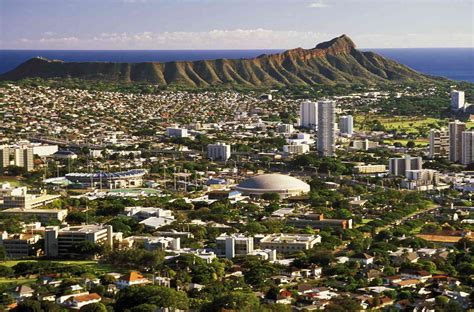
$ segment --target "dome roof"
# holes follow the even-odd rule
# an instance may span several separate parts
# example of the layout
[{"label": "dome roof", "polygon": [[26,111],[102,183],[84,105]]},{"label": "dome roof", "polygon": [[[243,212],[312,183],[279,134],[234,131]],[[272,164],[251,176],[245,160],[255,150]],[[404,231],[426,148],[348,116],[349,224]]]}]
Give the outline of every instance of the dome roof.
[{"label": "dome roof", "polygon": [[249,190],[272,191],[295,190],[306,192],[310,191],[310,186],[306,183],[296,178],[287,175],[277,174],[263,174],[246,179],[237,186],[237,190],[242,189]]}]

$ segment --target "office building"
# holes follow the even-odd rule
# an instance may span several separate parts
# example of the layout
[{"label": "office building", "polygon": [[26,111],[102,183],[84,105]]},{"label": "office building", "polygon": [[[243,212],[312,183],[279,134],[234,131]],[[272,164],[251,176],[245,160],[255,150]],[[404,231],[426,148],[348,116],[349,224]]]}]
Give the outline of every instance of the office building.
[{"label": "office building", "polygon": [[389,174],[396,176],[406,176],[406,172],[409,170],[421,170],[422,168],[422,158],[420,157],[412,157],[409,155],[405,155],[405,157],[401,158],[393,158],[389,159]]},{"label": "office building", "polygon": [[379,143],[377,142],[370,141],[367,139],[363,140],[355,140],[351,141],[349,148],[355,150],[367,150],[371,149],[376,148],[379,146]]},{"label": "office building", "polygon": [[464,131],[462,134],[462,146],[461,163],[465,165],[469,164],[474,163],[474,130],[470,130],[468,131]]},{"label": "office building", "polygon": [[27,187],[11,187],[7,184],[3,184],[0,192],[0,196],[2,200],[2,208],[5,209],[14,208],[27,209],[33,209],[50,204],[61,196],[59,195],[35,194],[27,194]]},{"label": "office building", "polygon": [[318,123],[318,108],[317,103],[308,100],[304,100],[300,105],[300,126],[306,128],[310,128],[314,129],[317,127]]},{"label": "office building", "polygon": [[462,134],[466,129],[466,124],[457,120],[449,123],[449,140],[450,144],[449,153],[449,160],[453,162],[460,162],[462,157]]},{"label": "office building", "polygon": [[354,166],[354,173],[357,174],[365,174],[369,175],[374,174],[382,174],[387,172],[386,166],[384,165],[357,165],[359,166]]},{"label": "office building", "polygon": [[253,237],[248,237],[241,234],[237,234],[229,235],[223,234],[216,238],[216,254],[220,256],[224,256],[229,259],[231,259],[239,255],[248,255],[254,251],[254,242]]},{"label": "office building", "polygon": [[105,244],[108,248],[113,248],[113,231],[111,225],[98,225],[94,224],[92,225],[69,226],[61,229],[57,226],[50,226],[45,229],[44,239],[45,255],[48,257],[54,257],[69,256],[74,254],[73,246],[78,243],[85,241],[87,241],[98,244]]},{"label": "office building", "polygon": [[343,135],[352,136],[353,134],[353,116],[349,115],[345,115],[347,116],[341,116],[339,122],[339,129],[341,134]]},{"label": "office building", "polygon": [[352,229],[352,219],[326,219],[323,214],[309,213],[305,214],[301,214],[294,217],[287,218],[286,224],[294,226],[300,228],[304,228],[309,227],[315,229],[324,229],[331,228],[344,230],[347,229]]},{"label": "office building", "polygon": [[448,158],[450,149],[449,132],[443,128],[439,130],[433,129],[430,130],[429,159],[437,158]]},{"label": "office building", "polygon": [[312,249],[316,244],[321,243],[321,236],[317,235],[307,234],[270,234],[261,239],[259,243],[261,249],[270,249],[275,250],[279,253],[293,253],[299,251]]},{"label": "office building", "polygon": [[20,208],[9,208],[1,211],[0,210],[0,214],[13,217],[18,217],[22,219],[29,219],[33,218],[39,221],[44,224],[49,222],[55,220],[62,222],[64,221],[68,213],[67,209],[44,209],[34,208],[30,209]]},{"label": "office building", "polygon": [[465,107],[465,96],[464,91],[453,90],[451,93],[451,109],[453,110],[457,110],[464,109]]},{"label": "office building", "polygon": [[172,127],[168,127],[166,130],[166,134],[168,137],[179,138],[184,138],[188,137],[188,131],[186,128]]},{"label": "office building", "polygon": [[335,133],[335,117],[336,103],[333,101],[318,101],[318,126],[317,149],[321,156],[333,156],[335,151],[335,140],[336,142]]},{"label": "office building", "polygon": [[207,154],[209,159],[217,161],[226,161],[230,158],[231,154],[231,147],[229,144],[221,143],[218,143],[214,144],[209,144],[207,147]]},{"label": "office building", "polygon": [[19,258],[33,256],[37,256],[36,244],[41,238],[39,235],[22,233],[23,234],[9,234],[5,231],[1,233],[0,240],[0,246],[3,246],[5,253],[8,258]]},{"label": "office building", "polygon": [[25,148],[15,148],[14,150],[14,154],[15,164],[16,166],[25,168],[28,172],[33,170],[34,169],[34,165],[33,148],[27,147]]}]

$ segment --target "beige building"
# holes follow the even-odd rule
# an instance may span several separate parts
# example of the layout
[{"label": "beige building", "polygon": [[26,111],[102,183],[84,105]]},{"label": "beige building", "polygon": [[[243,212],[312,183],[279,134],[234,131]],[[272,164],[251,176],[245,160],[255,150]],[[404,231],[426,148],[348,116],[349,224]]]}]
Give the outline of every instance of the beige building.
[{"label": "beige building", "polygon": [[44,194],[40,195],[32,194],[27,194],[27,187],[19,187],[15,188],[5,187],[5,189],[2,185],[1,194],[3,201],[3,209],[15,208],[28,209],[32,209],[41,207],[47,205],[51,203],[55,200],[61,197],[60,195],[50,195]]},{"label": "beige building", "polygon": [[386,173],[387,171],[387,169],[385,165],[360,165],[354,167],[354,172],[357,174],[373,174]]},{"label": "beige building", "polygon": [[42,238],[38,235],[30,234],[10,234],[10,235],[6,232],[2,232],[1,237],[0,244],[4,249],[8,258],[19,258],[31,256],[36,256],[36,248],[35,244]]},{"label": "beige building", "polygon": [[444,129],[439,130],[431,129],[430,132],[429,158],[433,159],[434,158],[447,158],[449,155],[450,145],[449,136],[449,132]]},{"label": "beige building", "polygon": [[460,162],[462,157],[462,134],[466,129],[466,124],[457,120],[449,123],[449,140],[450,144],[449,153],[449,160],[456,162]]},{"label": "beige building", "polygon": [[280,253],[292,253],[297,251],[306,250],[313,248],[315,244],[321,243],[321,238],[319,235],[303,234],[273,234],[266,236],[260,240],[260,249],[271,249],[275,250]]},{"label": "beige building", "polygon": [[32,217],[38,219],[41,223],[45,223],[53,220],[57,220],[63,222],[69,212],[65,209],[41,209],[35,208],[31,209],[17,208],[11,208],[0,211],[1,214],[5,215],[14,216],[18,216],[23,218],[27,218]]}]

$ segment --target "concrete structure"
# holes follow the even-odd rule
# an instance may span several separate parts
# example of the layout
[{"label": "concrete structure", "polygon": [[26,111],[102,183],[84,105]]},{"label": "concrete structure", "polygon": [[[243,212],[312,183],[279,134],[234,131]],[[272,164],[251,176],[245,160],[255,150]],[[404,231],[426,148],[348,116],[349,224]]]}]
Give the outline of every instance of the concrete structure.
[{"label": "concrete structure", "polygon": [[401,186],[408,189],[413,190],[425,191],[433,189],[439,182],[439,175],[438,171],[434,170],[426,169],[419,170],[406,170],[406,179],[402,181]]},{"label": "concrete structure", "polygon": [[16,188],[6,187],[2,187],[0,194],[3,200],[2,208],[5,209],[14,208],[27,209],[32,209],[41,207],[47,205],[51,203],[55,200],[61,197],[60,195],[51,195],[43,194],[39,195],[33,194],[27,194],[27,187],[18,187]]},{"label": "concrete structure", "polygon": [[308,193],[310,190],[310,186],[306,183],[296,178],[290,176],[279,174],[264,174],[249,178],[240,183],[236,188],[236,190],[240,191],[243,195],[260,196],[266,193],[275,193],[279,194],[281,198],[285,198]]},{"label": "concrete structure", "polygon": [[209,144],[207,147],[207,155],[209,159],[213,160],[222,161],[226,161],[230,158],[231,154],[231,147],[229,144],[221,143],[217,143],[215,144]]},{"label": "concrete structure", "polygon": [[354,173],[359,174],[382,174],[387,172],[387,169],[385,165],[357,165],[359,166],[354,166]]},{"label": "concrete structure", "polygon": [[89,241],[98,244],[104,244],[110,248],[113,248],[113,231],[111,225],[82,225],[80,226],[69,226],[61,229],[57,226],[50,226],[45,229],[44,240],[44,249],[46,257],[57,257],[70,256],[75,254],[74,250],[72,249],[75,244],[84,241]]},{"label": "concrete structure", "polygon": [[222,234],[216,238],[216,254],[220,256],[224,256],[229,259],[231,259],[238,255],[248,255],[254,251],[254,242],[253,237],[248,237],[241,234],[236,234],[230,235]]},{"label": "concrete structure", "polygon": [[318,126],[317,149],[321,156],[333,156],[335,151],[335,144],[336,138],[335,134],[336,130],[335,116],[336,112],[336,103],[333,101],[318,101]]},{"label": "concrete structure", "polygon": [[283,147],[283,151],[285,155],[299,155],[308,153],[310,150],[310,148],[308,144],[293,144],[289,145],[284,145]]},{"label": "concrete structure", "polygon": [[453,90],[451,93],[451,109],[454,110],[460,110],[465,108],[465,96],[464,91]]},{"label": "concrete structure", "polygon": [[78,158],[78,155],[75,153],[71,151],[67,150],[59,150],[52,155],[54,159],[59,160],[74,160]]},{"label": "concrete structure", "polygon": [[449,132],[443,128],[439,130],[431,129],[430,132],[429,158],[433,159],[434,158],[448,158],[450,149]]},{"label": "concrete structure", "polygon": [[341,116],[339,120],[339,129],[341,134],[344,135],[352,136],[353,134],[353,116],[351,115],[347,115],[345,116]]},{"label": "concrete structure", "polygon": [[300,105],[300,126],[306,128],[310,128],[314,129],[317,127],[318,123],[318,108],[317,103],[308,100],[304,100]]},{"label": "concrete structure", "polygon": [[468,131],[464,131],[462,134],[462,142],[461,147],[462,145],[461,162],[462,164],[467,165],[473,163],[474,163],[474,130],[470,130]]},{"label": "concrete structure", "polygon": [[188,137],[188,131],[186,128],[172,127],[168,127],[166,130],[166,134],[168,137],[179,138],[184,138]]},{"label": "concrete structure", "polygon": [[143,178],[147,173],[147,171],[143,169],[135,169],[121,172],[115,172],[111,173],[107,172],[87,173],[70,173],[65,176],[67,180],[84,188],[94,187],[97,188],[108,188],[112,189],[117,188],[128,188],[141,187],[143,184]]},{"label": "concrete structure", "polygon": [[279,133],[285,133],[290,134],[294,132],[294,128],[292,124],[280,124],[277,129]]},{"label": "concrete structure", "polygon": [[58,152],[58,145],[50,145],[36,144],[32,144],[31,146],[33,150],[33,154],[38,156],[41,157],[45,157],[50,156],[57,152]]},{"label": "concrete structure", "polygon": [[333,228],[345,230],[346,229],[352,229],[352,219],[325,219],[323,214],[308,213],[310,214],[297,215],[297,217],[289,218],[286,223],[286,224],[294,226],[300,228],[305,228],[308,226],[312,228],[318,229]]},{"label": "concrete structure", "polygon": [[466,124],[457,120],[449,123],[449,140],[450,144],[449,153],[449,160],[455,162],[460,162],[462,157],[462,134],[466,129]]},{"label": "concrete structure", "polygon": [[422,158],[420,157],[411,157],[410,155],[406,155],[402,158],[390,158],[389,161],[389,174],[396,176],[406,176],[406,171],[411,170],[421,170],[422,168]]},{"label": "concrete structure", "polygon": [[56,220],[62,222],[64,221],[68,213],[67,209],[36,209],[14,208],[11,208],[0,211],[0,215],[1,214],[14,217],[27,218],[35,218],[42,223],[47,223],[53,220]]},{"label": "concrete structure", "polygon": [[377,148],[379,145],[379,143],[370,141],[367,139],[363,140],[355,140],[351,141],[350,146],[351,149],[360,150],[368,150],[373,148]]},{"label": "concrete structure", "polygon": [[3,170],[10,165],[10,151],[9,147],[5,146],[1,147],[0,148],[0,170],[4,171]]},{"label": "concrete structure", "polygon": [[270,234],[261,239],[259,243],[261,249],[270,249],[275,250],[279,253],[293,253],[298,251],[307,250],[313,248],[315,244],[321,243],[321,238],[319,235],[303,234]]},{"label": "concrete structure", "polygon": [[2,232],[0,238],[0,246],[4,246],[3,247],[8,258],[19,258],[31,256],[36,256],[35,244],[42,238],[38,235],[30,234],[12,234],[10,235],[6,232]]}]

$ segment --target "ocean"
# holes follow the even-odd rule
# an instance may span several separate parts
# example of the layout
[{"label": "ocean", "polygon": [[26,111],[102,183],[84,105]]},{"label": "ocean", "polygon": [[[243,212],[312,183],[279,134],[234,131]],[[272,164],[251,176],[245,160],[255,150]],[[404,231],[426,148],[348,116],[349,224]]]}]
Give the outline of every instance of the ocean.
[{"label": "ocean", "polygon": [[[153,61],[157,62],[206,60],[224,58],[251,58],[263,54],[269,54],[284,51],[272,49],[273,50],[0,50],[0,73],[4,73],[14,68],[30,58],[39,56],[50,59],[57,59],[67,61],[131,62],[144,62]],[[410,67],[425,74],[445,77],[453,80],[474,82],[474,48],[407,48],[405,49],[370,49],[373,51]]]}]

